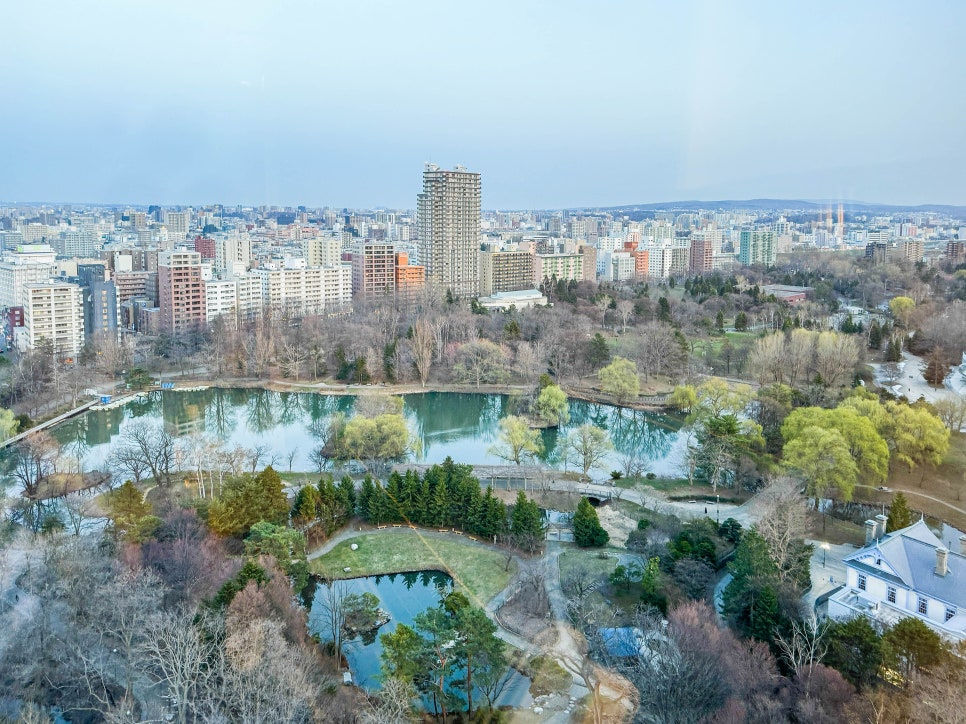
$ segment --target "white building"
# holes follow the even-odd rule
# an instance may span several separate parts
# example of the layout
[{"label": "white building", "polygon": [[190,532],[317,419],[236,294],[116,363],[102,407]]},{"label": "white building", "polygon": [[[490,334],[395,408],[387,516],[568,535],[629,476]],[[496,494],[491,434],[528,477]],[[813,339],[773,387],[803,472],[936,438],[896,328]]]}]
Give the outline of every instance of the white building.
[{"label": "white building", "polygon": [[84,345],[84,322],[82,289],[78,285],[66,283],[47,282],[26,285],[24,289],[24,326],[19,333],[18,344],[24,349],[35,349],[44,339],[53,342],[55,354],[65,357],[76,357]]},{"label": "white building", "polygon": [[953,642],[966,640],[966,536],[960,538],[958,551],[949,550],[922,520],[906,528],[885,535],[886,517],[881,515],[866,522],[867,540],[865,547],[845,558],[846,580],[844,587],[828,600],[828,612],[831,618],[844,619],[861,614],[886,625],[894,624],[903,618],[917,618]]},{"label": "white building", "polygon": [[6,253],[0,265],[0,307],[24,306],[24,289],[27,284],[47,282],[55,272],[56,254],[50,246],[43,244],[18,246],[15,251]]},{"label": "white building", "polygon": [[352,275],[351,264],[341,264],[336,266],[299,269],[256,269],[252,273],[261,280],[263,304],[273,310],[288,314],[310,314],[333,311],[351,303],[352,293]]}]

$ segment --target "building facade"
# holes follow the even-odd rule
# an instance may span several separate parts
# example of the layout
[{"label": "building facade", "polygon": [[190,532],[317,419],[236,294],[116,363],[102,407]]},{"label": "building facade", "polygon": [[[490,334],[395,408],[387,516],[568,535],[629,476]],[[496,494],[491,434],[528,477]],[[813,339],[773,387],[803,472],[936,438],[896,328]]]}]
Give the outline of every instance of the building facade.
[{"label": "building facade", "polygon": [[771,230],[741,230],[739,240],[739,263],[746,265],[760,265],[769,266],[774,265],[776,259],[775,238],[775,232]]},{"label": "building facade", "polygon": [[467,171],[464,167],[458,166],[453,170],[444,170],[433,164],[427,164],[423,174],[423,190],[417,199],[419,264],[425,266],[427,280],[451,292],[456,297],[478,297],[480,282],[479,265],[481,225],[481,183],[480,174]]},{"label": "building facade", "polygon": [[34,349],[44,340],[52,342],[55,354],[63,358],[76,358],[83,346],[85,338],[84,329],[83,298],[81,288],[76,284],[52,282],[26,284],[24,291],[24,322],[21,345],[24,348]]},{"label": "building facade", "polygon": [[173,334],[177,334],[203,326],[206,320],[205,284],[202,278],[202,265],[200,253],[183,249],[160,252],[158,262],[158,306],[160,310],[160,324],[163,331]]},{"label": "building facade", "polygon": [[928,527],[922,520],[906,528],[886,534],[886,516],[880,515],[866,522],[866,546],[845,558],[846,572],[845,585],[828,599],[828,613],[832,619],[844,619],[859,615],[865,616],[885,625],[893,625],[903,618],[916,618],[952,642],[966,641],[966,536],[960,538],[958,551],[950,550]]}]

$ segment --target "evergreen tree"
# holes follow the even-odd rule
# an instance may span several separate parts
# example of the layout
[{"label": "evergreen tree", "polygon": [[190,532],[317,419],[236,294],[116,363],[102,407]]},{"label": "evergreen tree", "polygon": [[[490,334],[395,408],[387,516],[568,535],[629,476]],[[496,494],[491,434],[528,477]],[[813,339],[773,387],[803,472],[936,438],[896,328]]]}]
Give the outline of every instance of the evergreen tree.
[{"label": "evergreen tree", "polygon": [[868,343],[870,348],[874,350],[880,350],[882,343],[882,331],[878,321],[873,321],[870,326],[869,333],[869,339]]},{"label": "evergreen tree", "polygon": [[510,533],[521,536],[532,536],[536,540],[542,540],[545,532],[543,517],[539,508],[533,500],[528,498],[523,491],[519,491],[511,516]]},{"label": "evergreen tree", "polygon": [[746,330],[748,325],[748,320],[747,315],[744,311],[737,313],[735,320],[735,327],[736,331],[742,331]]},{"label": "evergreen tree", "polygon": [[162,521],[152,514],[152,507],[132,481],[128,480],[108,497],[108,516],[112,521],[112,528],[115,535],[119,538],[128,542],[141,543],[151,537]]},{"label": "evergreen tree", "polygon": [[[370,522],[369,516],[369,504],[375,490],[375,486],[371,476],[367,474],[364,479],[358,496],[356,502],[358,515],[365,521]],[[345,476],[342,481],[349,477]]]},{"label": "evergreen tree", "polygon": [[573,518],[573,528],[575,541],[579,547],[598,547],[606,545],[609,540],[609,534],[600,524],[597,513],[586,497],[582,497]]},{"label": "evergreen tree", "polygon": [[671,310],[669,302],[667,298],[663,296],[661,296],[658,301],[659,310],[658,315],[659,322],[670,323],[671,321]]},{"label": "evergreen tree", "polygon": [[598,331],[590,341],[588,355],[588,361],[595,370],[607,363],[610,359],[610,350],[604,337]]},{"label": "evergreen tree", "polygon": [[909,508],[905,495],[901,491],[897,491],[894,495],[889,511],[886,527],[886,532],[891,532],[905,528],[912,524],[912,514]]}]

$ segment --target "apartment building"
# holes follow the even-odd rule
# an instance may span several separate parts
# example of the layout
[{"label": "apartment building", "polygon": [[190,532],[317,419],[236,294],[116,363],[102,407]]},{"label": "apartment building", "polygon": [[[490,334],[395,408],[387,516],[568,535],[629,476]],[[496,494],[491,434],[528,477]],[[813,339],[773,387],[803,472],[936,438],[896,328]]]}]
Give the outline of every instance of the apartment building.
[{"label": "apartment building", "polygon": [[535,284],[534,263],[534,255],[528,251],[504,251],[500,252],[482,252],[480,261],[481,283],[480,291],[481,295],[488,296],[495,293],[528,289],[533,289]]},{"label": "apartment building", "polygon": [[83,298],[81,289],[77,284],[55,282],[27,283],[23,289],[24,306],[24,326],[18,330],[18,343],[24,349],[34,349],[44,340],[52,342],[56,355],[66,358],[76,358],[83,346],[85,337],[84,330]]},{"label": "apartment building", "polygon": [[444,170],[433,164],[427,164],[423,174],[423,192],[417,197],[417,207],[419,238],[419,263],[425,266],[427,279],[459,297],[478,297],[480,284],[479,263],[481,223],[481,182],[479,173],[468,172],[464,167],[458,166],[453,170]]},{"label": "apartment building", "polygon": [[160,252],[158,259],[158,305],[160,309],[160,324],[163,331],[174,334],[180,333],[203,326],[206,320],[205,283],[202,278],[202,265],[200,252],[181,249]]}]

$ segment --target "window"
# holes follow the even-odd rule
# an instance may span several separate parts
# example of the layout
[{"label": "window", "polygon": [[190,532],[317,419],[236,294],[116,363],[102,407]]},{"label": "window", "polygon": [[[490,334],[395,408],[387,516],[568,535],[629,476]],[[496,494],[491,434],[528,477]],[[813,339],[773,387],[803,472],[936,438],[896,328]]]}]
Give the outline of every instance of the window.
[{"label": "window", "polygon": [[918,605],[917,609],[919,614],[926,615],[927,611],[927,599],[920,596],[918,599]]},{"label": "window", "polygon": [[867,587],[867,577],[863,574],[858,574],[858,589],[865,591]]},{"label": "window", "polygon": [[888,602],[892,603],[896,603],[897,592],[897,588],[889,586],[887,590],[887,598]]},{"label": "window", "polygon": [[944,623],[956,616],[957,610],[953,607],[947,607],[945,610]]}]

